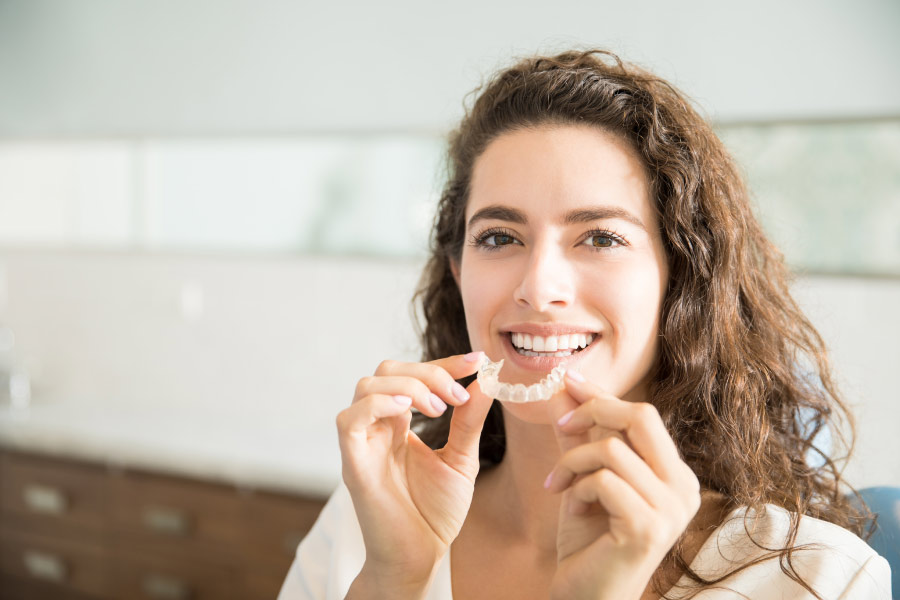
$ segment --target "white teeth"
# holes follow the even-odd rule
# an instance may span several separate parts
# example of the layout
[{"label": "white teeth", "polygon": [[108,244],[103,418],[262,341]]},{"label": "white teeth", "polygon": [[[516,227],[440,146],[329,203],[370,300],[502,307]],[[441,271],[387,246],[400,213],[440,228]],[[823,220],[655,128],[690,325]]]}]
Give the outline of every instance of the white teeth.
[{"label": "white teeth", "polygon": [[595,339],[595,334],[589,333],[571,334],[556,336],[533,336],[529,334],[514,332],[511,335],[511,341],[514,347],[520,350],[530,350],[534,352],[544,352],[548,353],[586,348]]}]

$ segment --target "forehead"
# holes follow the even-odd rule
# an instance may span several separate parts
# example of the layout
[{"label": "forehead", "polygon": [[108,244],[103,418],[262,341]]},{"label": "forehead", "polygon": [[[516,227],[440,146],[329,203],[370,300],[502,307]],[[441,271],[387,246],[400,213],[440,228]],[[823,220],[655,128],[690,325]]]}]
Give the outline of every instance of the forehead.
[{"label": "forehead", "polygon": [[576,208],[605,207],[622,209],[633,214],[649,226],[656,223],[655,212],[650,202],[649,183],[643,163],[627,141],[596,127],[565,125],[521,129],[505,133],[493,140],[475,161],[466,211],[466,222],[478,211],[490,205],[509,206],[541,220],[562,220],[563,215]]}]

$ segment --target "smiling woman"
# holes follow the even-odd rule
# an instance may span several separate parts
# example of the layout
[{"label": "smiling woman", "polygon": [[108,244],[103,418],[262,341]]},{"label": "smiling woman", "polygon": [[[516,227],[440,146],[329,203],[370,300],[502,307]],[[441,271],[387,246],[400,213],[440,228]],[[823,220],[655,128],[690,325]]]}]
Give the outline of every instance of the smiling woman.
[{"label": "smiling woman", "polygon": [[[425,319],[423,363],[382,362],[371,377],[360,379],[352,403],[337,418],[345,485],[336,492],[298,551],[280,598],[555,598],[563,599],[724,598],[889,598],[888,566],[860,538],[867,513],[850,506],[836,462],[815,447],[816,435],[828,425],[838,445],[841,416],[853,423],[833,383],[823,342],[788,294],[786,269],[752,214],[742,181],[718,139],[678,92],[665,82],[606,53],[591,51],[525,59],[489,81],[450,140],[449,175],[438,209],[431,254],[419,294]],[[498,384],[533,386],[566,363],[564,385],[546,401],[520,403],[489,396],[472,377],[486,359],[505,362]],[[803,461],[810,450],[823,456],[814,466]],[[808,386],[809,371],[818,374],[822,387]]]}]

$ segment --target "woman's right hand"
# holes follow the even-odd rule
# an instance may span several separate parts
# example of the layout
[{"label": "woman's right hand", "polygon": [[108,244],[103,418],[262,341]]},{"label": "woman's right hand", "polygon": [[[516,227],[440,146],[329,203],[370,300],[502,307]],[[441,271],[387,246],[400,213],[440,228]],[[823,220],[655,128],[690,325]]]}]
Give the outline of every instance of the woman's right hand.
[{"label": "woman's right hand", "polygon": [[[382,362],[373,376],[359,380],[352,405],[337,415],[343,478],[351,495],[366,547],[365,565],[354,586],[362,579],[384,591],[389,584],[395,590],[423,588],[428,585],[437,565],[459,533],[472,501],[475,479],[479,470],[479,439],[492,399],[481,393],[476,379],[466,390],[454,380],[476,373],[483,353],[474,352],[424,363]],[[443,414],[447,403],[454,406],[448,441],[444,448],[435,451],[426,446],[410,428],[412,406],[431,418]]]}]

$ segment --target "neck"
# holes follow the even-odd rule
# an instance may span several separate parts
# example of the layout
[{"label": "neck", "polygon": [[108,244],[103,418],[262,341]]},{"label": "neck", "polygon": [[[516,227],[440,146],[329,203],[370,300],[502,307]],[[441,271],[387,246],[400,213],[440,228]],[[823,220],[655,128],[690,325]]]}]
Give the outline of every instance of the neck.
[{"label": "neck", "polygon": [[552,426],[524,422],[504,410],[506,449],[502,462],[483,474],[483,497],[488,501],[484,507],[495,526],[514,543],[519,543],[537,549],[538,554],[556,558],[557,527],[561,496],[552,494],[543,487],[543,483],[561,455]]}]

